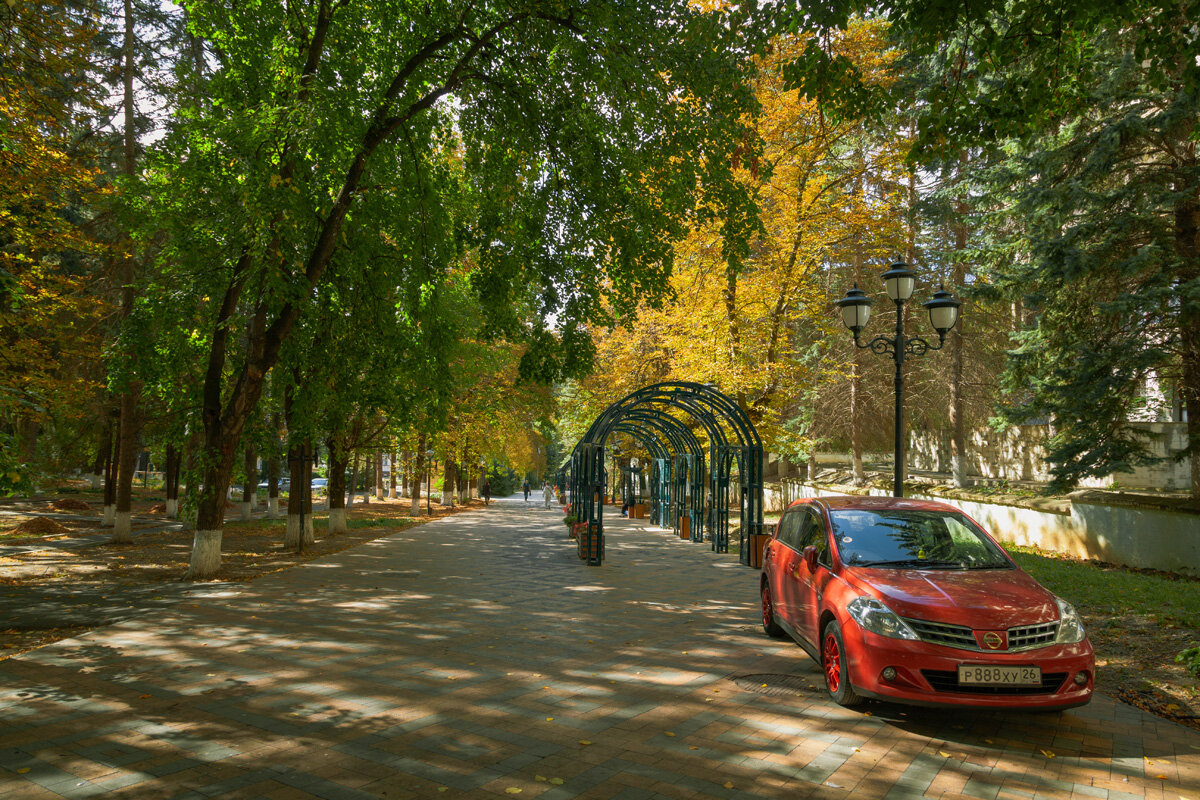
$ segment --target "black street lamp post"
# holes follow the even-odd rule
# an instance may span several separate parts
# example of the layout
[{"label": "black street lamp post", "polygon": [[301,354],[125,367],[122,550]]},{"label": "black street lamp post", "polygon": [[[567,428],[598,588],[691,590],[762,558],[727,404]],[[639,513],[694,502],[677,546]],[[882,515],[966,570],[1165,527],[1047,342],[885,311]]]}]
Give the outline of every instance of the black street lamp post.
[{"label": "black street lamp post", "polygon": [[961,303],[942,287],[922,306],[928,310],[932,327],[938,332],[939,340],[935,346],[921,337],[905,338],[903,306],[913,295],[916,275],[903,261],[897,261],[882,275],[888,295],[896,305],[896,320],[894,337],[881,334],[865,344],[859,341],[859,337],[869,318],[872,301],[856,284],[836,305],[841,309],[843,323],[853,334],[856,347],[868,348],[877,355],[892,355],[895,366],[895,421],[893,497],[903,497],[904,434],[903,429],[903,395],[904,387],[903,364],[907,355],[921,356],[932,350],[940,350],[944,345],[946,335],[956,324]]}]

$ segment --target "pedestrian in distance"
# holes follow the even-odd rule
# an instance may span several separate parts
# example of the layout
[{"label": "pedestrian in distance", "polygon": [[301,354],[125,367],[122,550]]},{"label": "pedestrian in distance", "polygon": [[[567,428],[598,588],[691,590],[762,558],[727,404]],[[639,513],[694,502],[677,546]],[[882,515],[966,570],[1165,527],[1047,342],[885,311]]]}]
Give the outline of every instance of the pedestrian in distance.
[{"label": "pedestrian in distance", "polygon": [[485,478],[481,490],[482,495],[485,502],[485,506],[489,505],[491,493],[491,487],[490,480]]},{"label": "pedestrian in distance", "polygon": [[530,481],[527,478],[523,483],[524,501],[528,502],[531,491]]},{"label": "pedestrian in distance", "polygon": [[553,489],[550,484],[547,482],[543,484],[543,490],[544,508],[549,511],[554,495]]}]

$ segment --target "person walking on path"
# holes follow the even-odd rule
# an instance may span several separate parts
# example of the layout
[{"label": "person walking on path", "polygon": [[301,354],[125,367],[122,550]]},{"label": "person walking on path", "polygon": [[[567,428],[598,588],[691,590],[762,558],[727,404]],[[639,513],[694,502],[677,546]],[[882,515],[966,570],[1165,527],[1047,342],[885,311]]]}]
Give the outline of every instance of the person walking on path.
[{"label": "person walking on path", "polygon": [[481,490],[482,495],[485,502],[485,506],[489,505],[491,490],[490,480],[485,478]]},{"label": "person walking on path", "polygon": [[551,502],[553,498],[553,490],[551,486],[547,481],[543,485],[543,489],[544,509],[549,510],[551,506]]},{"label": "person walking on path", "polygon": [[523,483],[524,501],[528,502],[531,491],[530,481],[527,478]]}]

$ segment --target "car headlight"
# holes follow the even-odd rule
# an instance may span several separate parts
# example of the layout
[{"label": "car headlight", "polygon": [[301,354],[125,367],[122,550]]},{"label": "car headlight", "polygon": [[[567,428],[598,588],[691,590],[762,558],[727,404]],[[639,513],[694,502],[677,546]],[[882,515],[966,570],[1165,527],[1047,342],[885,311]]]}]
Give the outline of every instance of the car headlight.
[{"label": "car headlight", "polygon": [[1072,606],[1059,598],[1055,598],[1060,614],[1060,619],[1056,643],[1061,644],[1073,644],[1083,641],[1086,635],[1078,614]]},{"label": "car headlight", "polygon": [[865,630],[889,638],[917,640],[918,636],[900,617],[877,599],[861,595],[847,605],[848,614]]}]

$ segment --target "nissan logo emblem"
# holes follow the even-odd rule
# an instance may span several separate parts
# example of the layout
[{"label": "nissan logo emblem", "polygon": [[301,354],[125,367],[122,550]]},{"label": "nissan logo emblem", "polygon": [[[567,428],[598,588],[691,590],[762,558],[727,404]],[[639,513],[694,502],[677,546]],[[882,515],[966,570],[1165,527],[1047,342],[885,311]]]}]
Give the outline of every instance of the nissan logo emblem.
[{"label": "nissan logo emblem", "polygon": [[993,650],[1000,649],[1003,643],[1003,638],[998,633],[992,632],[986,632],[983,637],[983,641],[986,647]]}]

